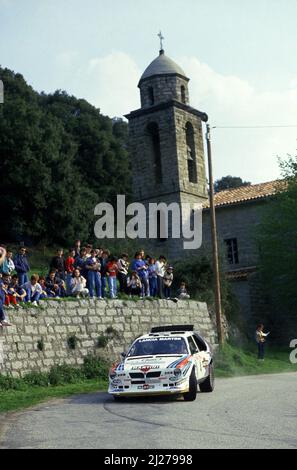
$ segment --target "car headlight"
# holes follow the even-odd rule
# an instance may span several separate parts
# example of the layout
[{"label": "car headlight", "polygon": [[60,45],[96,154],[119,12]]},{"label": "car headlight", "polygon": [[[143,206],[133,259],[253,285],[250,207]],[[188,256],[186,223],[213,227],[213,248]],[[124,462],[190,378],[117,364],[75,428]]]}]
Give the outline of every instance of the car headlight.
[{"label": "car headlight", "polygon": [[177,378],[181,376],[181,370],[179,369],[175,369],[174,372],[175,377],[177,377]]}]

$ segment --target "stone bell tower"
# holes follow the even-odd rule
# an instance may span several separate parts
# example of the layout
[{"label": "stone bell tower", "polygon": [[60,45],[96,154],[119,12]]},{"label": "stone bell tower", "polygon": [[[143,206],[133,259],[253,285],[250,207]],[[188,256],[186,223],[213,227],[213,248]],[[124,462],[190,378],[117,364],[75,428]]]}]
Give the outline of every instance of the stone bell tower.
[{"label": "stone bell tower", "polygon": [[[146,69],[140,79],[138,86],[140,90],[141,107],[126,116],[129,121],[130,156],[132,168],[134,202],[141,202],[145,205],[152,202],[169,204],[173,202],[180,204],[184,202],[190,203],[203,202],[207,199],[207,186],[205,172],[205,163],[203,142],[202,121],[207,121],[207,115],[191,107],[189,103],[188,79],[181,67],[166,56],[161,44],[159,55]],[[167,253],[172,258],[179,258],[182,254],[182,240],[172,239],[164,240],[150,240],[156,255],[161,252]]]}]

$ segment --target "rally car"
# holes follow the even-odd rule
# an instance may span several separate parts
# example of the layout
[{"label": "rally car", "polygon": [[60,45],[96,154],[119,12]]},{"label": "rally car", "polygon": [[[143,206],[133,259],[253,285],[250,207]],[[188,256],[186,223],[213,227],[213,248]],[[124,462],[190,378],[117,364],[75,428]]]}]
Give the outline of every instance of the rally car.
[{"label": "rally car", "polygon": [[211,347],[203,338],[193,331],[193,325],[177,325],[173,326],[166,326],[152,328],[151,332],[136,339],[126,354],[122,353],[122,361],[113,365],[109,372],[109,387],[108,392],[117,400],[130,396],[165,395],[182,395],[186,401],[192,401],[196,399],[198,385],[201,392],[212,392],[214,388],[213,358]]}]

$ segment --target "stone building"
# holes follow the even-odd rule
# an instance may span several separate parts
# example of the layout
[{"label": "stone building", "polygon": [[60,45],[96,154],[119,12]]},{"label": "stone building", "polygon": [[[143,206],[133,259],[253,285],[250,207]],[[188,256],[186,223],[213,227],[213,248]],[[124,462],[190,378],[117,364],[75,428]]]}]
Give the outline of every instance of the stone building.
[{"label": "stone building", "polygon": [[[126,116],[129,121],[130,154],[132,167],[134,200],[142,203],[147,207],[149,203],[158,203],[163,202],[167,204],[175,203],[180,204],[184,202],[192,204],[207,201],[207,185],[205,173],[205,163],[203,141],[202,121],[207,121],[207,115],[191,107],[189,97],[188,84],[189,80],[182,69],[165,54],[162,48],[159,55],[146,69],[140,79],[138,86],[140,90],[141,107]],[[169,236],[167,240],[161,237],[159,229],[157,238],[152,243],[156,252],[162,251],[172,257],[179,257],[183,250],[183,239],[172,239],[170,235],[173,228],[168,221]],[[160,211],[159,225],[162,226],[162,212]]]},{"label": "stone building", "polygon": [[[218,239],[220,250],[224,252],[225,258],[225,271],[227,279],[231,282],[233,291],[237,298],[241,307],[241,311],[248,324],[253,328],[257,319],[260,320],[262,314],[267,307],[267,303],[259,282],[257,270],[259,259],[259,247],[256,240],[256,230],[262,219],[268,204],[278,191],[284,189],[284,182],[276,180],[271,182],[246,186],[222,191],[215,195],[216,216]],[[203,221],[203,246],[209,246],[211,242],[210,221],[208,202],[204,208]]]},{"label": "stone building", "polygon": [[[162,239],[159,233],[158,239],[150,240],[147,244],[153,253],[168,255],[173,261],[182,257],[196,255],[210,248],[211,237],[207,181],[205,171],[205,159],[202,124],[209,119],[206,114],[191,107],[188,86],[189,79],[183,70],[164,53],[162,48],[158,56],[147,68],[139,80],[141,107],[126,116],[129,121],[130,154],[132,167],[134,200],[148,206],[150,202],[171,204],[194,203],[200,202],[204,206],[202,227],[203,231],[201,250],[184,250],[183,238],[175,239],[170,238],[172,228],[169,221],[169,238]],[[218,236],[221,253],[224,252],[226,262],[225,266],[226,276],[230,281],[241,306],[242,314],[253,327],[259,308],[265,307],[265,300],[257,279],[257,269],[259,250],[254,235],[255,227],[260,223],[263,212],[270,200],[280,188],[280,182],[275,181],[261,184],[246,186],[217,193],[215,197]],[[160,212],[160,227],[162,224],[162,213]]]}]

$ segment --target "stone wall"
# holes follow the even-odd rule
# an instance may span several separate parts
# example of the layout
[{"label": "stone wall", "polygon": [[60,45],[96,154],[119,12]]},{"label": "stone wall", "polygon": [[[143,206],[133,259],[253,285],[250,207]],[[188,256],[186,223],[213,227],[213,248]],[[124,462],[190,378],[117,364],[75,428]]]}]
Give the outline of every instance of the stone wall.
[{"label": "stone wall", "polygon": [[[14,326],[0,330],[0,373],[19,377],[31,371],[48,371],[53,365],[64,363],[75,366],[83,363],[83,358],[90,353],[95,353],[105,357],[111,361],[118,357],[122,351],[126,350],[133,339],[148,332],[152,326],[171,324],[194,324],[196,330],[212,344],[217,342],[216,332],[206,304],[194,301],[180,301],[176,303],[165,300],[140,300],[136,302],[119,300],[98,301],[84,300],[76,301],[48,301],[43,303],[43,308],[21,309],[9,314],[9,318]],[[106,348],[98,348],[98,337],[102,336],[110,338]],[[72,336],[76,336],[78,341],[75,351],[69,348],[68,339]],[[41,340],[45,346],[41,352],[38,347]]]}]

